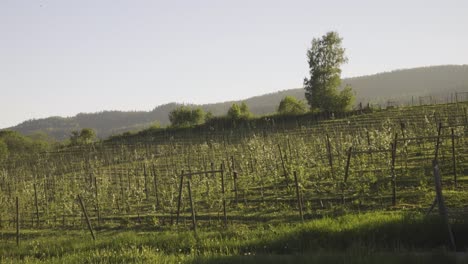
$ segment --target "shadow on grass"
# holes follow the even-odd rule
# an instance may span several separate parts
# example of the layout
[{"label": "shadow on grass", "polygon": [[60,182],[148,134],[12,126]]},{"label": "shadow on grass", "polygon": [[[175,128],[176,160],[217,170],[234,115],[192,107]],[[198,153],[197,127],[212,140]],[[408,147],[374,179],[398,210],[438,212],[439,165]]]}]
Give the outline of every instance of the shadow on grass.
[{"label": "shadow on grass", "polygon": [[401,263],[406,264],[423,264],[430,263],[428,264],[451,263],[468,263],[468,258],[465,256],[460,256],[444,254],[425,254],[401,255],[379,254],[363,256],[351,255],[345,255],[338,253],[339,254],[319,255],[321,254],[311,255],[268,255],[246,256],[205,257],[198,258],[189,263],[193,264],[220,264],[243,263],[247,264],[266,263],[321,263],[330,264],[334,263],[361,264],[373,263],[386,264]]},{"label": "shadow on grass", "polygon": [[[379,216],[366,217],[366,215],[345,217],[314,222],[310,222],[300,226],[290,232],[285,232],[277,235],[275,240],[258,240],[248,245],[243,253],[255,252],[259,254],[290,254],[321,251],[351,251],[365,254],[384,251],[389,252],[399,252],[437,250],[444,251],[448,248],[449,242],[447,229],[439,217],[425,217],[418,215],[407,215],[401,218],[383,218],[379,222]],[[468,223],[464,220],[459,220],[451,224],[458,251],[465,251],[468,247]]]},{"label": "shadow on grass", "polygon": [[[97,233],[98,240],[93,242],[85,231],[80,232],[44,233],[43,237],[24,242],[22,246],[17,248],[13,243],[5,244],[0,247],[0,254],[17,260],[28,256],[46,258],[56,257],[60,258],[78,253],[100,256],[102,252],[132,252],[152,254],[156,253],[162,256],[188,257],[187,263],[366,263],[468,263],[466,255],[463,262],[453,262],[456,256],[447,254],[448,236],[442,221],[437,217],[426,217],[420,213],[412,214],[397,212],[374,212],[362,214],[347,215],[334,218],[324,218],[293,225],[280,225],[260,224],[256,226],[236,225],[220,230],[208,230],[201,228],[196,236],[192,231],[166,230],[158,232],[109,230]],[[464,253],[468,247],[468,221],[466,216],[460,216],[459,220],[453,221],[452,226],[458,250]]]}]

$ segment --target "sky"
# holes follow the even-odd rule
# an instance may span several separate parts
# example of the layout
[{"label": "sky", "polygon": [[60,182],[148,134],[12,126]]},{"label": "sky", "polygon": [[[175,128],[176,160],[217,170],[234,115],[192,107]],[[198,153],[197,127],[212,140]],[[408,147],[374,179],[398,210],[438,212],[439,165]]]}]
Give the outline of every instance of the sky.
[{"label": "sky", "polygon": [[281,90],[302,87],[303,79],[308,76],[306,52],[313,38],[320,37],[329,31],[337,31],[343,39],[349,61],[343,68],[343,77],[352,77],[399,69],[432,65],[468,63],[468,0],[423,1],[415,0],[370,1],[257,0],[214,1],[196,0],[187,1],[129,0],[0,0],[0,128],[12,126],[29,119],[53,116],[72,116],[82,112],[94,112],[106,110],[150,110],[159,105],[171,102],[202,104],[241,99]]}]

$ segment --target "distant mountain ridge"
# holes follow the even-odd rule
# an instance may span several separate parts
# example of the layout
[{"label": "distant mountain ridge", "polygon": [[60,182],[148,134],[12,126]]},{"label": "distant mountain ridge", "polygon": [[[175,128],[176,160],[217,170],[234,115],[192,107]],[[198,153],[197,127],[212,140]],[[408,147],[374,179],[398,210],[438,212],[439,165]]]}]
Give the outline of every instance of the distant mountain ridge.
[{"label": "distant mountain ridge", "polygon": [[[365,103],[369,102],[384,105],[389,100],[400,102],[410,102],[414,97],[425,96],[445,97],[455,92],[468,92],[468,65],[443,65],[391,71],[372,75],[343,79],[343,85],[350,84],[356,94],[356,103]],[[135,111],[131,112],[119,111],[106,111],[95,113],[81,113],[73,117],[51,117],[26,121],[16,126],[7,128],[25,134],[30,134],[42,132],[58,140],[67,139],[72,131],[87,127],[95,129],[99,138],[105,138],[111,135],[131,131],[139,130],[149,127],[157,122],[163,126],[169,124],[168,113],[180,105],[174,102],[158,106],[151,111]],[[255,115],[262,115],[274,113],[281,99],[288,95],[293,96],[299,99],[304,99],[304,91],[301,87],[253,97],[243,100]],[[206,111],[210,111],[215,115],[224,115],[232,104],[239,101],[229,101],[214,104],[194,105],[202,107]]]}]

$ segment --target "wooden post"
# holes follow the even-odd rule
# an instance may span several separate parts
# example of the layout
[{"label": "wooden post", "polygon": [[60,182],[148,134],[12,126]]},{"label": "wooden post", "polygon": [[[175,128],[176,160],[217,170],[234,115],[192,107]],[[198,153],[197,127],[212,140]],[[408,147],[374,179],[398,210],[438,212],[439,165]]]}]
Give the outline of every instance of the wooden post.
[{"label": "wooden post", "polygon": [[86,170],[88,170],[89,182],[89,186],[92,186],[93,182],[93,175],[92,168],[90,163],[90,159],[89,155],[86,159]]},{"label": "wooden post", "polygon": [[197,233],[196,224],[196,217],[195,213],[194,200],[192,196],[191,185],[191,180],[192,176],[190,175],[189,175],[187,180],[187,184],[189,195],[189,199],[191,210],[192,222],[192,226],[195,234]]},{"label": "wooden post", "polygon": [[36,219],[37,223],[36,223],[38,227],[40,225],[39,210],[38,204],[37,191],[36,183],[33,184],[34,192],[35,205],[36,213]]},{"label": "wooden post", "polygon": [[408,154],[408,148],[406,144],[406,136],[405,132],[406,126],[404,122],[400,122],[400,127],[402,135],[403,144],[404,148],[405,168],[405,173],[407,173],[408,167],[408,160],[407,162]]},{"label": "wooden post", "polygon": [[237,182],[238,174],[235,170],[233,173],[234,188],[235,200],[236,205],[238,205],[238,193]]},{"label": "wooden post", "polygon": [[96,205],[96,209],[97,213],[98,223],[102,222],[101,221],[100,209],[98,196],[98,192],[97,177],[94,177],[95,193]]},{"label": "wooden post", "polygon": [[231,156],[231,168],[233,172],[236,171],[235,163],[234,156]]},{"label": "wooden post", "polygon": [[286,185],[289,185],[289,181],[288,174],[286,169],[285,162],[283,156],[282,150],[280,145],[278,144],[279,153],[282,165],[283,172],[283,176],[284,176],[286,181]]},{"label": "wooden post", "polygon": [[435,151],[435,155],[434,160],[438,161],[438,155],[440,144],[440,139],[442,127],[442,123],[439,123],[438,128],[438,132],[436,144]]},{"label": "wooden post", "polygon": [[131,185],[130,176],[131,171],[130,168],[126,168],[127,172],[127,179],[128,189],[127,189],[130,194],[131,189]]},{"label": "wooden post", "polygon": [[[287,145],[289,153],[289,157],[292,162],[293,159],[293,155],[291,147],[290,139],[288,136],[287,141]],[[296,122],[297,124],[297,119]]]},{"label": "wooden post", "polygon": [[465,122],[465,124],[468,124],[468,116],[467,109],[468,108],[464,107]]},{"label": "wooden post", "polygon": [[395,136],[394,141],[395,142],[391,143],[391,151],[392,158],[391,163],[392,191],[392,206],[396,206],[396,182],[395,163],[396,159],[397,141],[398,135],[396,132]]},{"label": "wooden post", "polygon": [[147,176],[146,163],[143,163],[144,177],[144,187],[146,200],[149,200],[149,191],[147,181]]},{"label": "wooden post", "polygon": [[[208,179],[210,179],[209,177],[207,180],[207,195],[211,194],[210,193],[210,188],[211,190],[210,186],[209,181]],[[210,162],[210,167],[212,172],[213,171],[215,170],[215,166],[213,162]],[[216,176],[216,173],[214,172],[211,174],[211,179],[214,180]]]},{"label": "wooden post", "polygon": [[224,224],[226,228],[227,226],[227,222],[226,205],[225,190],[224,173],[224,163],[222,163],[221,168],[221,184],[222,196],[223,210]]},{"label": "wooden post", "polygon": [[62,206],[62,227],[65,227],[65,203],[63,203]]},{"label": "wooden post", "polygon": [[441,180],[438,162],[434,158],[433,163],[433,169],[435,181],[436,199],[438,204],[439,214],[442,217],[445,224],[446,225],[449,238],[450,244],[452,250],[456,251],[456,247],[453,235],[450,224],[449,222],[447,209],[445,205],[444,198],[442,192]]},{"label": "wooden post", "polygon": [[178,201],[176,217],[176,224],[177,226],[179,222],[180,210],[182,198],[183,181],[184,177],[184,171],[182,170],[180,178],[179,190]]},{"label": "wooden post", "polygon": [[369,153],[371,161],[371,164],[373,164],[373,157],[371,147],[371,143],[369,131],[366,131],[367,141]]},{"label": "wooden post", "polygon": [[342,187],[342,202],[344,205],[345,201],[345,196],[344,192],[346,187],[347,181],[349,174],[349,170],[352,153],[352,148],[351,146],[348,150],[347,156],[347,160],[346,164],[345,171],[344,179]]},{"label": "wooden post", "polygon": [[92,236],[93,240],[96,240],[96,238],[93,231],[88,215],[84,204],[80,195],[78,195],[79,202],[81,207],[86,220],[87,226]]},{"label": "wooden post", "polygon": [[455,143],[455,137],[454,130],[452,127],[451,131],[451,135],[452,151],[452,161],[453,167],[454,183],[455,189],[457,186],[457,177],[456,164],[456,160]]},{"label": "wooden post", "polygon": [[328,155],[329,164],[331,172],[331,175],[333,179],[334,177],[333,160],[332,153],[331,144],[328,133],[327,135],[326,133],[326,140]]},{"label": "wooden post", "polygon": [[210,185],[208,179],[209,179],[209,175],[207,171],[207,163],[205,155],[204,156],[203,154],[202,159],[203,168],[205,172],[205,177],[204,177],[206,188],[206,197],[208,197],[210,188]]},{"label": "wooden post", "polygon": [[[43,207],[45,212],[44,212],[46,216],[45,218],[47,218],[49,215],[48,201],[50,196],[48,190],[48,186],[47,181],[48,183],[47,177],[47,173],[44,173],[43,182],[44,182],[43,186],[44,192],[44,205]],[[11,190],[9,191],[11,192]],[[10,194],[11,197],[11,193]]]},{"label": "wooden post", "polygon": [[[136,191],[140,192],[140,179],[139,174],[138,167],[134,167],[133,169],[134,175],[134,180],[136,184],[135,183],[136,187]],[[139,195],[138,196],[139,198]]]},{"label": "wooden post", "polygon": [[157,177],[155,167],[153,162],[152,166],[152,170],[153,178],[154,187],[156,202],[156,208],[159,208],[160,203],[159,202],[158,186],[157,181]]},{"label": "wooden post", "polygon": [[348,150],[347,156],[347,160],[345,170],[345,174],[344,181],[346,184],[349,175],[349,171],[350,163],[352,155],[352,148],[351,146]]},{"label": "wooden post", "polygon": [[297,172],[295,171],[293,172],[294,176],[295,184],[297,200],[301,221],[304,221],[303,212],[302,204],[301,200],[301,196],[300,194],[298,180],[297,176]]},{"label": "wooden post", "polygon": [[123,208],[124,204],[124,188],[123,184],[124,185],[122,177],[123,171],[119,171],[118,174],[119,174],[120,184],[121,200],[122,205],[121,208]]},{"label": "wooden post", "polygon": [[72,225],[74,228],[76,219],[77,218],[75,214],[75,203],[72,203],[72,215],[73,213],[72,218]]},{"label": "wooden post", "polygon": [[255,172],[254,167],[252,155],[252,154],[249,150],[249,158],[250,172],[253,174]]},{"label": "wooden post", "polygon": [[16,199],[16,243],[18,247],[20,243],[20,227],[19,210],[19,200],[17,196]]}]

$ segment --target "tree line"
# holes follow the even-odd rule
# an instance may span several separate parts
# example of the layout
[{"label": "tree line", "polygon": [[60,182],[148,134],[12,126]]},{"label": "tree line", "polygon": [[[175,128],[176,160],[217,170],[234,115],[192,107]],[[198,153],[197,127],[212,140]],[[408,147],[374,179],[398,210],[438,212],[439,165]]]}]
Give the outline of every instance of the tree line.
[{"label": "tree line", "polygon": [[[291,96],[284,97],[280,102],[277,109],[277,114],[284,115],[298,115],[306,113],[307,111],[316,112],[343,112],[349,110],[353,104],[354,100],[354,95],[350,86],[346,85],[344,89],[339,92],[337,88],[341,86],[341,65],[347,62],[348,58],[345,55],[345,50],[342,46],[342,39],[337,32],[328,32],[320,38],[313,38],[311,47],[307,52],[310,77],[304,79],[304,85],[305,95],[309,108],[308,110],[306,103]],[[182,106],[177,108],[169,113],[169,118],[172,127],[188,127],[198,125],[210,120],[213,116],[211,112],[205,113],[202,108],[191,108],[187,106]],[[243,101],[240,105],[234,103],[228,110],[225,118],[232,120],[248,119],[254,116]]]},{"label": "tree line", "polygon": [[[354,98],[353,91],[349,85],[339,92],[337,88],[341,86],[341,65],[349,61],[345,55],[345,50],[342,46],[342,41],[337,32],[328,32],[320,38],[313,38],[311,47],[307,52],[310,77],[304,79],[304,87],[306,101],[299,100],[292,96],[286,96],[282,99],[277,107],[276,115],[283,115],[287,116],[300,115],[310,112],[314,113],[325,112],[343,112],[349,110],[353,104]],[[226,119],[234,122],[242,120],[248,120],[253,118],[254,116],[245,102],[239,104],[233,103],[224,116],[215,116],[209,111],[205,112],[202,108],[182,105],[169,112],[168,117],[172,127],[176,128],[191,127],[200,125],[214,119]],[[29,138],[25,137],[20,137],[18,133],[10,131],[4,131],[0,138],[0,158],[8,156],[8,153],[18,153],[26,151],[27,146],[38,144],[41,146],[49,145],[46,140],[31,143]],[[79,131],[73,130],[68,139],[61,144],[65,145],[79,145],[91,143],[96,140],[96,131],[90,128],[84,128]],[[159,123],[154,123],[150,129],[161,129]],[[44,150],[44,147],[38,147],[34,149]]]}]

